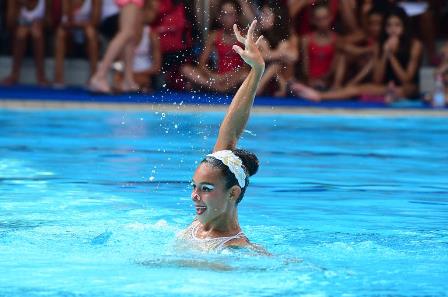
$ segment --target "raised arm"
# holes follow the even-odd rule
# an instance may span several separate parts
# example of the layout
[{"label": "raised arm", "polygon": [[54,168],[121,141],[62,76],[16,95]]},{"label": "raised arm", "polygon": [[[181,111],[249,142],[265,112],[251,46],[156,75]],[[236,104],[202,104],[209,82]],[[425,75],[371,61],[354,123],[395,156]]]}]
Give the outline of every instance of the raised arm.
[{"label": "raised arm", "polygon": [[254,39],[254,34],[256,23],[256,19],[250,25],[246,38],[242,37],[236,25],[234,25],[234,29],[237,40],[243,44],[245,48],[244,50],[240,47],[234,44],[233,48],[252,69],[236,93],[224,119],[219,130],[218,138],[213,151],[216,151],[235,148],[238,140],[247,123],[258,85],[265,68],[265,64],[262,56],[258,48],[258,45],[262,37],[260,36],[256,42]]}]

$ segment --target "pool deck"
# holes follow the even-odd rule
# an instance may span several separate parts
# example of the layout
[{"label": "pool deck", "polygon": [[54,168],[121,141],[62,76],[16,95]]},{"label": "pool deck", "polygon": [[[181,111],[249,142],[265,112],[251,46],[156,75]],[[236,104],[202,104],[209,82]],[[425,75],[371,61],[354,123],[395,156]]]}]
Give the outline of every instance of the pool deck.
[{"label": "pool deck", "polygon": [[[151,111],[202,112],[224,112],[231,101],[233,95],[219,95],[191,92],[187,93],[171,92],[160,92],[153,94],[135,94],[107,95],[95,94],[79,88],[55,89],[30,86],[15,86],[13,87],[0,87],[0,109],[24,109],[28,110],[45,109],[77,109],[100,110]],[[402,101],[389,107],[382,103],[370,103],[354,101],[333,101],[317,103],[308,101],[298,98],[288,98],[256,97],[253,111],[257,113],[296,114],[322,114],[360,116],[423,116],[448,117],[448,108],[434,109],[419,102]]]}]

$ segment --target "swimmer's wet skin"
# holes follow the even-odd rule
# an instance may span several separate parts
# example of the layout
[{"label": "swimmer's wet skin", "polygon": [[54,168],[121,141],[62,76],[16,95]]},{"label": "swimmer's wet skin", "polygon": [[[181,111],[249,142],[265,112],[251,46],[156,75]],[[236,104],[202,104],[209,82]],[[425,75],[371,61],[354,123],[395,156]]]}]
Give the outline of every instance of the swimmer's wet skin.
[{"label": "swimmer's wet skin", "polygon": [[191,225],[180,234],[179,238],[185,241],[189,241],[200,249],[205,250],[219,250],[229,246],[240,247],[247,247],[260,251],[265,251],[259,247],[252,244],[243,233],[239,225],[237,213],[237,206],[243,197],[249,183],[249,177],[258,171],[258,158],[253,154],[243,150],[237,150],[236,145],[247,123],[258,85],[265,68],[265,63],[258,47],[262,36],[255,40],[254,33],[257,21],[255,19],[249,27],[246,38],[242,36],[238,28],[234,25],[235,38],[244,46],[244,50],[238,44],[232,47],[252,69],[236,93],[224,119],[221,124],[217,140],[212,154],[207,155],[196,170],[191,183],[192,189],[192,198],[197,216]]}]

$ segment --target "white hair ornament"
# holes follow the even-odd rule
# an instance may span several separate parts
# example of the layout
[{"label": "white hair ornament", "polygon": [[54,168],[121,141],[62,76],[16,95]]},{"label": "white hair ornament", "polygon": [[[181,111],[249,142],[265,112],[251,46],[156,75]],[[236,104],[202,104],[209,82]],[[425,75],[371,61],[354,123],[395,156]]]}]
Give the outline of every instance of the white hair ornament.
[{"label": "white hair ornament", "polygon": [[219,160],[225,165],[229,168],[229,169],[234,175],[237,180],[240,187],[244,188],[246,184],[245,180],[246,178],[246,174],[242,166],[243,164],[241,159],[237,156],[230,150],[220,150],[222,151],[217,151],[211,154],[208,154],[207,157],[214,157],[214,158]]}]

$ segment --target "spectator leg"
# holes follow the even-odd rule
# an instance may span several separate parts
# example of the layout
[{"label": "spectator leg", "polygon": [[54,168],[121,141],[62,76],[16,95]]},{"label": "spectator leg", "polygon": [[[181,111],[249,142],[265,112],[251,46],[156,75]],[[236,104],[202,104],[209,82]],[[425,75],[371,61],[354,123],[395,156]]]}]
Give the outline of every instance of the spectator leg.
[{"label": "spectator leg", "polygon": [[435,40],[436,29],[434,25],[434,16],[432,12],[428,10],[428,11],[421,15],[419,21],[420,30],[423,41],[425,45],[428,57],[429,62],[432,66],[437,64],[437,53],[436,49]]},{"label": "spectator leg", "polygon": [[98,35],[96,29],[91,25],[89,25],[84,28],[85,34],[87,41],[87,52],[89,60],[90,70],[90,76],[91,76],[96,72],[98,61],[98,55],[99,51],[98,46]]},{"label": "spectator leg", "polygon": [[181,67],[181,71],[182,75],[186,77],[188,81],[190,81],[201,86],[205,86],[210,87],[210,77],[204,74],[199,68],[191,66],[192,65],[184,65]]},{"label": "spectator leg", "polygon": [[133,68],[134,58],[135,46],[134,42],[126,44],[125,48],[124,49],[124,74],[123,87],[122,85],[123,91],[133,91],[138,90],[138,86],[134,80],[134,75]]},{"label": "spectator leg", "polygon": [[220,92],[226,92],[230,91],[234,89],[244,80],[247,75],[248,74],[246,70],[242,69],[237,69],[237,70],[222,74],[214,74],[210,80],[212,81],[211,88],[212,90]]},{"label": "spectator leg", "polygon": [[319,92],[312,88],[306,86],[300,83],[294,83],[292,86],[292,90],[296,95],[313,101],[338,100],[346,100],[355,97],[365,95],[380,96],[385,95],[387,89],[386,86],[377,84],[368,84],[353,86],[349,86],[337,90],[333,90],[325,92]]},{"label": "spectator leg", "polygon": [[44,42],[43,29],[43,25],[41,21],[37,21],[32,23],[31,28],[31,35],[33,40],[34,46],[34,56],[36,67],[36,77],[38,85],[47,85],[48,83],[45,77],[45,65]]},{"label": "spectator leg", "polygon": [[55,66],[54,83],[56,84],[63,85],[64,83],[64,59],[65,55],[66,39],[66,30],[59,26],[56,32],[55,49]]},{"label": "spectator leg", "polygon": [[126,44],[133,42],[134,38],[134,34],[140,9],[134,4],[128,4],[121,9],[120,14],[120,30],[108,46],[105,55],[96,72],[92,77],[91,82],[91,86],[92,86],[99,91],[104,92],[110,92],[110,87],[107,81],[107,74],[111,65],[115,59],[123,50]]},{"label": "spectator leg", "polygon": [[2,80],[2,84],[7,85],[12,85],[17,83],[20,76],[20,69],[24,54],[26,49],[27,41],[28,34],[30,33],[29,27],[25,26],[19,26],[16,30],[13,44],[12,59],[12,66],[11,73],[9,76]]},{"label": "spectator leg", "polygon": [[320,93],[321,96],[321,100],[342,100],[360,96],[365,95],[377,96],[381,96],[385,94],[386,90],[386,86],[377,84],[362,84],[364,85],[353,86],[349,86],[338,90],[334,90]]}]

